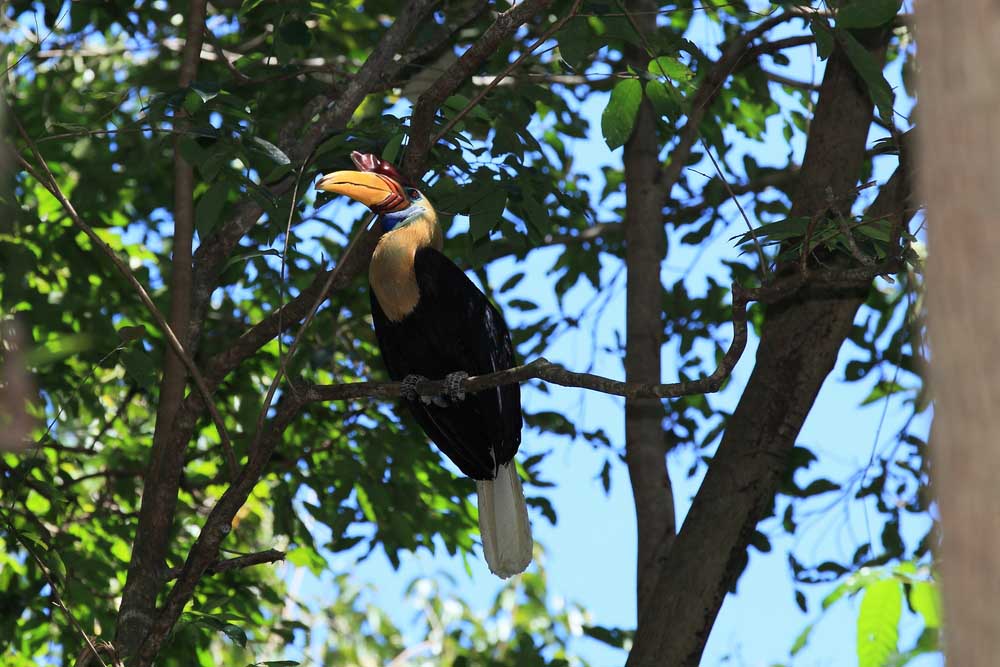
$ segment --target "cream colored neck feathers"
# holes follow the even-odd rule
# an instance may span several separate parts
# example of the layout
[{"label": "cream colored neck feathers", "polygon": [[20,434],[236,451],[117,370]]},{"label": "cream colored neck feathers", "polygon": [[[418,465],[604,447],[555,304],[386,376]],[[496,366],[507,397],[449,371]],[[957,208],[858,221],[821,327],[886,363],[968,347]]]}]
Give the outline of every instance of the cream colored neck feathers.
[{"label": "cream colored neck feathers", "polygon": [[414,269],[415,252],[428,245],[440,251],[444,243],[434,210],[427,205],[426,212],[410,222],[401,225],[383,235],[375,248],[370,265],[369,280],[379,304],[390,321],[398,322],[413,311],[419,301],[419,291]]}]

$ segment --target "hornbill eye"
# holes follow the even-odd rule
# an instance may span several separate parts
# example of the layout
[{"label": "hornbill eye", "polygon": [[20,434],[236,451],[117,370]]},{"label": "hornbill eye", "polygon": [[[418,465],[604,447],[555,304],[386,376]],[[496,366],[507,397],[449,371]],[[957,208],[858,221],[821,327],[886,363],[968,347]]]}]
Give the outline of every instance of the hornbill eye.
[{"label": "hornbill eye", "polygon": [[411,201],[415,201],[421,199],[422,197],[421,193],[417,189],[411,188],[407,188],[406,193],[408,197]]}]

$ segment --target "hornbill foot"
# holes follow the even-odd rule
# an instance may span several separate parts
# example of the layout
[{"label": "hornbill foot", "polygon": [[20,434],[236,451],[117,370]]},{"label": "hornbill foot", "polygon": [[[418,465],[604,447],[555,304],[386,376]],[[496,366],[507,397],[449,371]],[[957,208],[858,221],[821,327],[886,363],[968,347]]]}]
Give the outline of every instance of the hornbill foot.
[{"label": "hornbill foot", "polygon": [[466,393],[463,387],[463,383],[469,376],[468,372],[461,371],[457,371],[447,375],[445,379],[445,395],[453,402],[457,402],[464,401],[466,397]]},{"label": "hornbill foot", "polygon": [[416,388],[419,383],[428,379],[424,376],[413,374],[409,374],[402,380],[401,397],[407,400],[413,401],[419,399],[425,403],[429,403],[431,399],[420,396]]}]

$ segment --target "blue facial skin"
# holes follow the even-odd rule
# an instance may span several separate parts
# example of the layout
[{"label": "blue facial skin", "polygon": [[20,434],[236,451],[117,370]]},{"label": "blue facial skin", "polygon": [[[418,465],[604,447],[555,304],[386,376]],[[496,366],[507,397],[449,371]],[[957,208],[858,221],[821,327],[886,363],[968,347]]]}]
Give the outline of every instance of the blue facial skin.
[{"label": "blue facial skin", "polygon": [[380,216],[380,220],[383,232],[387,232],[391,231],[397,227],[406,224],[424,212],[424,208],[418,203],[422,198],[418,192],[411,190],[408,194],[410,198],[410,205],[406,208],[398,211],[385,213]]}]

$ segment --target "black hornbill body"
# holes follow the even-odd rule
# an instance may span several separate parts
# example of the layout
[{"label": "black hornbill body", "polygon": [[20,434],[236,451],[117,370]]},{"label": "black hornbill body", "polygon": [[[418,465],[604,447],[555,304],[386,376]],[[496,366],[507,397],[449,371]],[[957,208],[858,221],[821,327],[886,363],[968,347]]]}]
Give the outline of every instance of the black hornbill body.
[{"label": "black hornbill body", "polygon": [[[350,196],[378,214],[383,233],[372,256],[369,275],[373,321],[382,356],[390,377],[407,385],[406,404],[427,435],[462,472],[477,481],[480,525],[485,556],[491,571],[504,578],[523,571],[531,560],[532,541],[524,496],[513,458],[519,446],[522,422],[519,385],[511,384],[467,395],[457,389],[464,374],[481,375],[515,366],[514,350],[504,318],[460,268],[441,253],[443,239],[434,208],[418,190],[409,186],[393,165],[371,154],[352,153],[358,171],[337,171],[320,179],[318,189]],[[449,380],[450,389],[447,395],[424,400],[412,389],[420,377]]]}]

